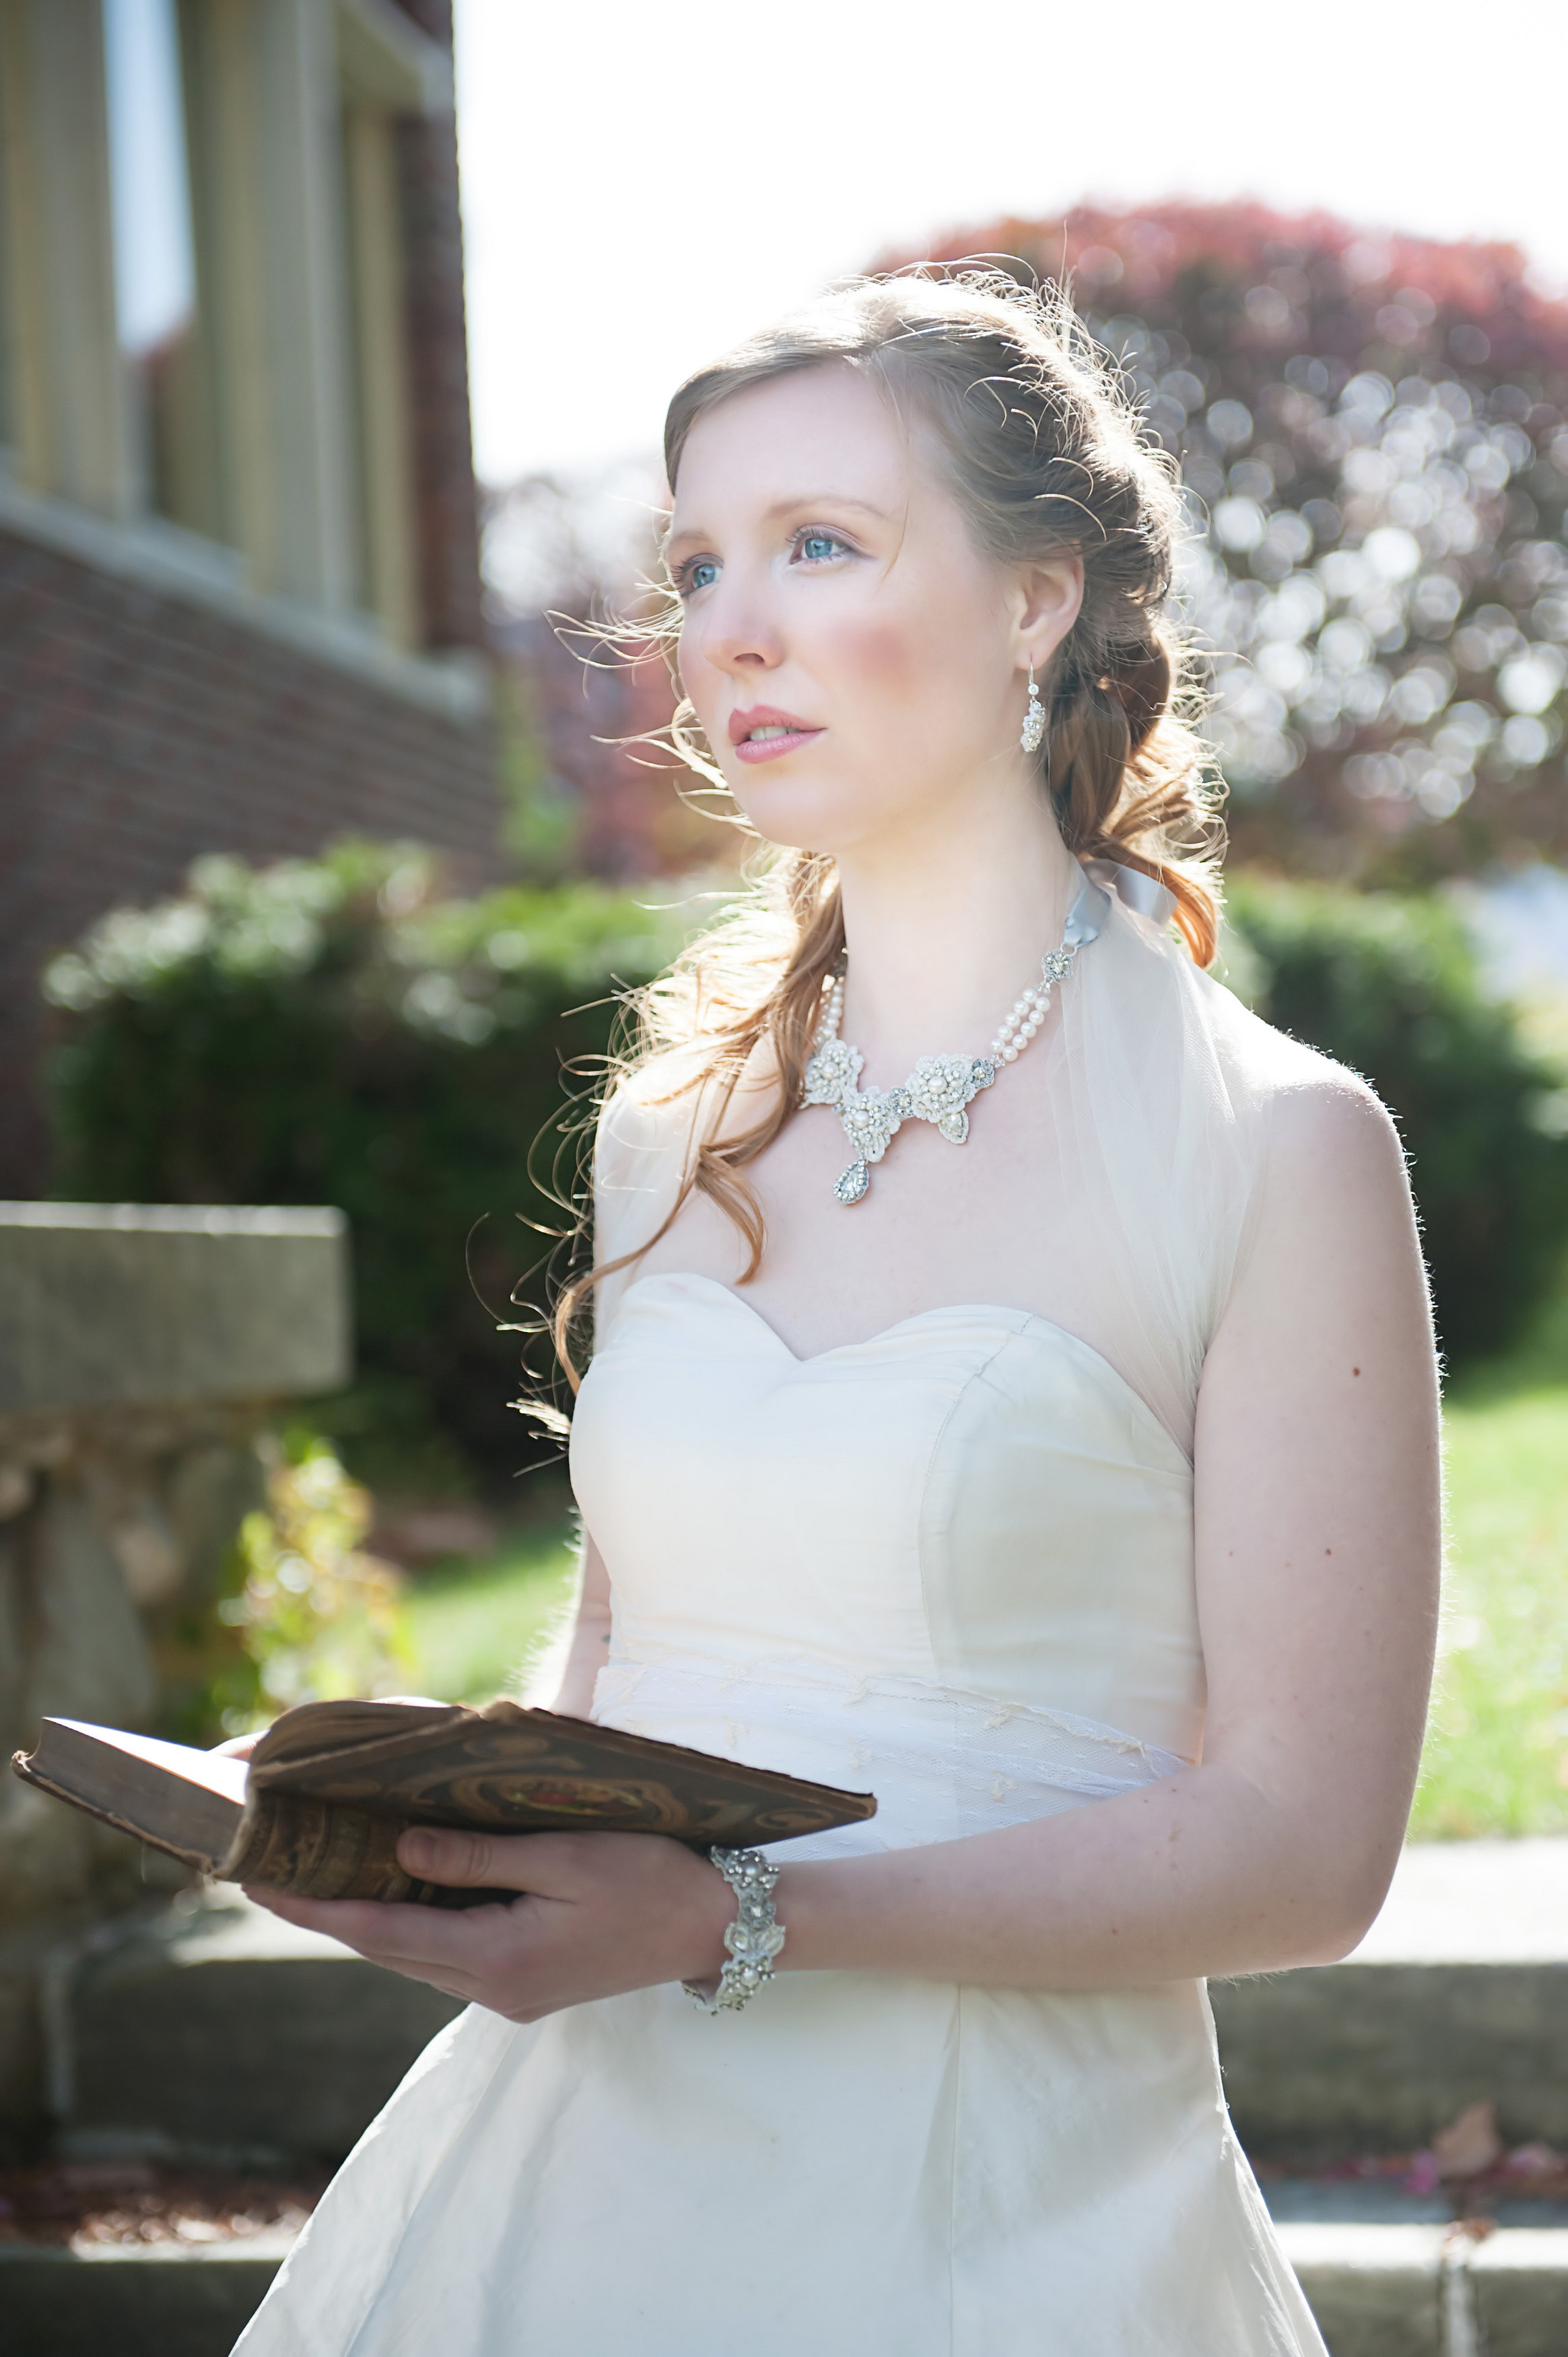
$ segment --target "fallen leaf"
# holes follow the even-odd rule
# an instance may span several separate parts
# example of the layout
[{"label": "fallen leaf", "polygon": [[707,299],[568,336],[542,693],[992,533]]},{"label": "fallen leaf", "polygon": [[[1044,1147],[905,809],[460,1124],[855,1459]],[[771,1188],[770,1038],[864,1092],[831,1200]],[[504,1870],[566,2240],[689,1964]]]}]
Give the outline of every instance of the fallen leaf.
[{"label": "fallen leaf", "polygon": [[1501,2157],[1504,2149],[1492,2103],[1482,2101],[1466,2107],[1455,2119],[1433,2137],[1432,2147],[1441,2179],[1463,2179],[1479,2176],[1494,2166]]}]

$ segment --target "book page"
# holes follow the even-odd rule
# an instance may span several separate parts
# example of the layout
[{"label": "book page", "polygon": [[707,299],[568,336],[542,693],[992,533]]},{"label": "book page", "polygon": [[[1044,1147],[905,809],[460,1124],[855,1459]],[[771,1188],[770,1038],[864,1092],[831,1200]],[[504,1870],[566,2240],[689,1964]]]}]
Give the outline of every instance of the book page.
[{"label": "book page", "polygon": [[188,1784],[195,1784],[243,1806],[246,1792],[247,1767],[245,1760],[134,1733],[62,1718],[51,1722],[108,1749],[162,1770]]},{"label": "book page", "polygon": [[27,1760],[18,1755],[12,1766],[27,1781],[150,1845],[208,1872],[229,1850],[243,1811],[247,1770],[244,1761],[131,1732],[46,1717],[37,1749]]}]

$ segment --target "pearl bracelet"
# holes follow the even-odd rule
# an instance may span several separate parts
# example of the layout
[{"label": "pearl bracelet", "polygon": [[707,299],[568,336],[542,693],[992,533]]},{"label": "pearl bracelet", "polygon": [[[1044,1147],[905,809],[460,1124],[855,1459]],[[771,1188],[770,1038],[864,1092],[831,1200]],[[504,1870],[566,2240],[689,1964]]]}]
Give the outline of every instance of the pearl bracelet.
[{"label": "pearl bracelet", "polygon": [[687,1980],[682,1985],[701,2009],[711,2015],[725,2010],[739,2010],[773,1975],[773,1960],[785,1946],[785,1929],[777,1922],[772,1894],[780,1868],[757,1849],[712,1849],[709,1859],[737,1896],[737,1915],[724,1933],[728,1957],[711,1990]]}]

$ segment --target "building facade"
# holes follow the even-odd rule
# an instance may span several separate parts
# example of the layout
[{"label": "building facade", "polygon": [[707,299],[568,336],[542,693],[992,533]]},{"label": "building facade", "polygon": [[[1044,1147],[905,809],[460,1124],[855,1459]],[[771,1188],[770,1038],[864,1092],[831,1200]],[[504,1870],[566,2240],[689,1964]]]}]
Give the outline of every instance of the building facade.
[{"label": "building facade", "polygon": [[42,1191],[48,1159],[39,1082],[47,1024],[37,981],[45,961],[107,908],[170,891],[196,855],[301,856],[346,833],[415,838],[446,850],[471,881],[495,866],[498,811],[469,427],[449,0],[0,0],[0,1196]]}]

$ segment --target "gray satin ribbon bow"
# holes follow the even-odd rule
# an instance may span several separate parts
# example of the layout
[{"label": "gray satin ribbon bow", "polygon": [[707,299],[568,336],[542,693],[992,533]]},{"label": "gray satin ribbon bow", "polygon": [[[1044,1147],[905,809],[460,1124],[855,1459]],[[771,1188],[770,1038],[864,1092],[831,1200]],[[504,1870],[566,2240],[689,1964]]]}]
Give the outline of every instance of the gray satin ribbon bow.
[{"label": "gray satin ribbon bow", "polygon": [[1168,889],[1157,880],[1141,872],[1102,857],[1082,863],[1086,873],[1107,890],[1113,890],[1122,902],[1136,914],[1158,924],[1167,922],[1175,913],[1177,903]]}]

